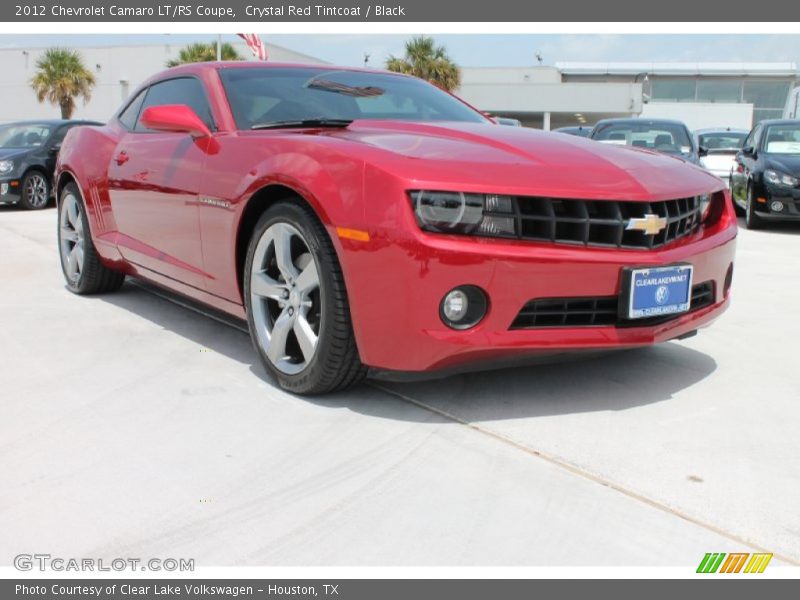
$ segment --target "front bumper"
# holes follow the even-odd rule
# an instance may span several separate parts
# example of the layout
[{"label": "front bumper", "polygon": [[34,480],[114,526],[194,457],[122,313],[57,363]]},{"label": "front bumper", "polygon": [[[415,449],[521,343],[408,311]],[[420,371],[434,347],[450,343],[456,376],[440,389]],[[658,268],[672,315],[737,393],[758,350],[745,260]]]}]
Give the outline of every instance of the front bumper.
[{"label": "front bumper", "polygon": [[[765,203],[757,199],[754,208],[757,215],[763,219],[768,220],[800,220],[800,189],[796,189],[780,188],[768,185],[766,188],[766,193],[757,197],[766,199]],[[783,208],[780,210],[773,209],[773,202],[779,201]]]},{"label": "front bumper", "polygon": [[[725,280],[734,259],[736,226],[730,203],[717,224],[707,230],[658,250],[627,250],[581,247],[424,234],[419,229],[403,232],[386,230],[368,243],[343,242],[343,260],[358,346],[363,363],[380,370],[415,372],[477,368],[538,355],[590,350],[605,350],[643,346],[686,336],[712,322],[727,308],[729,300]],[[714,303],[700,309],[651,326],[594,326],[509,329],[522,307],[532,299],[551,298],[612,296],[620,293],[622,269],[631,266],[654,266],[685,262],[694,265],[694,282],[713,282]],[[458,332],[445,326],[438,315],[442,297],[454,287],[466,284],[478,285],[489,297],[489,312],[476,327]]]},{"label": "front bumper", "polygon": [[0,205],[5,204],[14,204],[18,203],[21,197],[21,182],[17,179],[4,179],[0,178]]}]

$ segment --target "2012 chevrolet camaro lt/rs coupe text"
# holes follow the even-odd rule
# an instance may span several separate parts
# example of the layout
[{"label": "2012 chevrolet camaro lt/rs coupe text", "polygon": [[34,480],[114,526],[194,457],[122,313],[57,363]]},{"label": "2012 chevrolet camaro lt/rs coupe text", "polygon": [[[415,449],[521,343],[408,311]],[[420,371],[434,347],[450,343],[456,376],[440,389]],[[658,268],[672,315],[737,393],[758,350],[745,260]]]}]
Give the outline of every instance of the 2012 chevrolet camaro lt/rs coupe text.
[{"label": "2012 chevrolet camaro lt/rs coupe text", "polygon": [[530,129],[499,126],[452,95],[416,78],[385,72],[323,66],[228,62],[189,65],[171,69],[148,80],[106,126],[72,129],[61,147],[57,169],[60,257],[68,288],[79,294],[109,292],[119,288],[125,275],[136,276],[247,321],[256,350],[282,387],[310,395],[338,390],[361,380],[370,368],[379,374],[447,372],[529,360],[533,355],[642,346],[687,336],[714,320],[728,306],[737,226],[730,198],[720,179],[678,158]]}]

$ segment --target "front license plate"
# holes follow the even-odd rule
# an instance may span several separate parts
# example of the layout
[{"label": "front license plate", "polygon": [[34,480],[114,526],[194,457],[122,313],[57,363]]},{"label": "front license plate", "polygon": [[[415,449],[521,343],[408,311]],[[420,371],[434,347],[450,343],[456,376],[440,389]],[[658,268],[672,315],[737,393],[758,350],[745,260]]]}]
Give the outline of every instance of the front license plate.
[{"label": "front license plate", "polygon": [[662,267],[631,269],[627,271],[628,306],[627,319],[635,319],[666,315],[687,312],[690,307],[693,270],[691,265],[675,265]]}]

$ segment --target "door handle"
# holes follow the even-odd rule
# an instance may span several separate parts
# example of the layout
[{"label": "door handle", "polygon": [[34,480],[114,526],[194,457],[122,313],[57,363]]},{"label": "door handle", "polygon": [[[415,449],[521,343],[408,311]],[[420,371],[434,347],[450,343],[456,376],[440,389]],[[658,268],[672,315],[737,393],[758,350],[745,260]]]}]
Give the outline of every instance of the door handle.
[{"label": "door handle", "polygon": [[124,151],[122,151],[116,155],[114,159],[117,164],[117,165],[121,165],[127,162],[130,158],[126,151],[122,150]]}]

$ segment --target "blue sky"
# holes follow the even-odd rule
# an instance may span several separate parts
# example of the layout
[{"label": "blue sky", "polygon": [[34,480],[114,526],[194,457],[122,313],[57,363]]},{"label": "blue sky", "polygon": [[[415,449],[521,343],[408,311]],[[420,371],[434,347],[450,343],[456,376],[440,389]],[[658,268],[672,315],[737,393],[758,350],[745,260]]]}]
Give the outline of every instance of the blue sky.
[{"label": "blue sky", "polygon": [[[536,63],[535,53],[540,52],[546,65],[561,61],[788,61],[800,63],[800,35],[599,35],[474,35],[433,35],[439,43],[445,45],[451,55],[461,66],[524,66]],[[400,54],[408,35],[316,35],[300,34],[284,35],[262,34],[264,40],[342,65],[361,65],[365,53],[370,53],[370,66],[382,66],[388,54]],[[80,46],[127,44],[171,44],[182,45],[192,41],[215,39],[215,33],[191,35],[0,35],[0,47],[49,46],[53,45]],[[237,37],[227,34],[224,39],[232,41]]]}]

